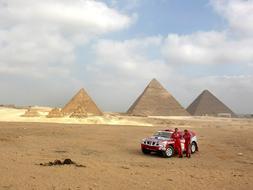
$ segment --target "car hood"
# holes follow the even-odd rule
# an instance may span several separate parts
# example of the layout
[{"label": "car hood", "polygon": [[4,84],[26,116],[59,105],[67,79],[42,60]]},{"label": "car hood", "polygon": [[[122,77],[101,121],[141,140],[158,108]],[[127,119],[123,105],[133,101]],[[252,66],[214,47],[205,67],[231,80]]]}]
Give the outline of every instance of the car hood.
[{"label": "car hood", "polygon": [[171,138],[159,137],[156,136],[152,136],[145,139],[148,141],[166,141],[173,140]]}]

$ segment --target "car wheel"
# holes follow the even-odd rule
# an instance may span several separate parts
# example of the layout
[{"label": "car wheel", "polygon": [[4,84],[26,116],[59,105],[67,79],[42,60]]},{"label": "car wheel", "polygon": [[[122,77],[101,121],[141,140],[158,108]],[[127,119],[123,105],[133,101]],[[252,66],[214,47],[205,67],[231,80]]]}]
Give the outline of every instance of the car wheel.
[{"label": "car wheel", "polygon": [[193,142],[191,145],[191,153],[195,153],[197,149],[197,145],[196,142]]},{"label": "car wheel", "polygon": [[173,146],[169,146],[164,152],[163,150],[163,156],[168,158],[173,156],[174,154],[174,150]]},{"label": "car wheel", "polygon": [[150,154],[151,151],[146,149],[142,149],[142,152],[145,154]]}]

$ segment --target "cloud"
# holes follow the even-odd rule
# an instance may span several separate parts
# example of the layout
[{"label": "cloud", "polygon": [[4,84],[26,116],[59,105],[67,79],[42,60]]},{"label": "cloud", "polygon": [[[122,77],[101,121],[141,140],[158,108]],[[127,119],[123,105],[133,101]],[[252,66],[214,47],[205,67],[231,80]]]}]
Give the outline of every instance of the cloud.
[{"label": "cloud", "polygon": [[[251,67],[253,60],[253,54],[252,50],[253,42],[253,35],[242,36],[238,33],[244,34],[239,30],[234,29],[228,19],[228,28],[222,31],[200,31],[189,34],[182,35],[176,34],[169,34],[165,37],[161,36],[150,37],[119,41],[107,40],[99,40],[94,47],[95,57],[95,63],[88,66],[91,71],[98,73],[100,88],[106,91],[106,89],[117,89],[122,93],[110,92],[119,102],[118,106],[127,109],[127,104],[124,102],[132,102],[144,88],[148,81],[156,76],[165,86],[186,107],[203,89],[209,89],[215,94],[236,112],[250,112],[253,104],[249,103],[253,92],[251,89],[252,75],[247,75],[243,73],[240,75],[226,75],[226,69],[221,76],[216,76],[212,73],[207,71],[201,76],[194,75],[194,70],[191,75],[185,75],[180,73],[180,68],[187,67],[186,69],[195,69],[194,65],[200,66],[213,65],[213,69],[219,70],[221,65],[227,65],[227,70],[237,64],[243,67]],[[238,103],[239,97],[243,97],[243,104]],[[228,5],[234,1],[227,1],[224,8]],[[213,4],[214,9],[218,11],[217,5]],[[125,90],[127,89],[135,90],[135,93]],[[110,96],[108,92],[102,94]],[[109,104],[103,106],[109,108]],[[127,93],[126,96],[121,94]]]},{"label": "cloud", "polygon": [[[132,39],[112,40],[106,34],[113,36],[113,32],[128,29],[135,21],[136,17],[127,15],[134,7],[139,6],[140,1],[114,1],[114,4],[107,5],[101,1],[85,0],[76,1],[64,0],[47,0],[43,1],[31,0],[24,1],[14,0],[0,0],[0,86],[3,91],[0,98],[1,102],[29,104],[39,104],[55,106],[61,106],[81,87],[85,87],[89,93],[104,111],[126,111],[131,104],[152,78],[157,78],[184,106],[188,106],[191,101],[204,89],[209,89],[236,112],[252,112],[252,85],[253,79],[251,70],[253,61],[253,37],[251,20],[253,14],[251,10],[252,1],[226,0],[212,0],[211,5],[227,22],[227,27],[221,31],[200,31],[185,35],[171,34],[164,36],[152,36]],[[226,71],[236,64],[248,69],[247,74],[238,71],[239,75],[227,75]],[[206,71],[199,77],[194,70],[205,67],[218,70],[215,72]],[[119,7],[126,7],[121,9],[124,13],[118,11]],[[213,76],[217,73],[223,73],[221,75]],[[224,70],[220,72],[221,65]],[[185,74],[187,69],[189,74]]]},{"label": "cloud", "polygon": [[187,35],[169,34],[165,41],[164,46],[162,51],[165,58],[172,64],[231,64],[235,63],[242,64],[247,64],[253,61],[253,53],[252,48],[253,42],[253,38],[241,39],[236,39],[229,36],[230,34],[225,31],[223,32],[212,31],[208,32],[199,32]]},{"label": "cloud", "polygon": [[45,77],[52,74],[62,75],[67,76],[71,71],[71,65],[73,66],[76,61],[75,51],[77,47],[86,43],[100,35],[126,28],[131,24],[132,20],[129,16],[122,14],[100,2],[89,0],[78,1],[62,0],[49,0],[41,1],[29,0],[25,1],[13,0],[0,0],[0,72],[2,73],[30,75],[34,77]]},{"label": "cloud", "polygon": [[253,27],[253,21],[252,23],[253,17],[253,1],[251,0],[211,0],[211,4],[218,13],[228,21],[229,29],[231,29],[233,33],[237,33],[242,37],[246,35],[248,35],[252,37]]},{"label": "cloud", "polygon": [[97,68],[101,67],[101,68],[110,70],[112,68],[121,75],[126,75],[130,78],[132,77],[149,78],[153,76],[161,76],[164,70],[167,66],[160,60],[152,56],[152,52],[156,47],[160,48],[161,41],[161,37],[157,36],[158,37],[151,37],[140,39],[134,39],[122,41],[104,40],[100,40],[94,47],[95,55],[96,59],[93,67]]},{"label": "cloud", "polygon": [[64,75],[68,73],[69,65],[75,61],[74,50],[73,44],[66,40],[60,35],[56,34],[52,34],[35,30],[31,31],[23,27],[16,26],[9,30],[0,30],[0,42],[3,42],[0,45],[0,72],[3,73],[15,74],[24,75],[30,75],[36,77],[40,77],[45,76],[51,72],[59,74],[61,73]]},{"label": "cloud", "polygon": [[93,96],[98,100],[98,104],[102,106],[105,110],[118,111],[126,111],[130,105],[152,78],[156,78],[162,81],[166,80],[170,74],[170,67],[163,62],[163,60],[159,59],[153,54],[156,53],[153,49],[160,48],[162,38],[158,35],[153,37],[142,38],[120,41],[100,39],[93,47],[94,57],[93,63],[85,65],[85,69],[88,74],[89,81],[94,81],[88,85],[91,86],[96,86],[96,94]]},{"label": "cloud", "polygon": [[121,41],[105,40],[99,40],[97,44],[93,46],[95,62],[86,66],[87,72],[91,81],[97,81],[89,85],[97,87],[95,96],[99,103],[105,110],[116,111],[126,111],[134,100],[138,97],[150,80],[155,77],[164,85],[166,89],[174,95],[185,108],[205,89],[208,89],[232,109],[237,113],[251,113],[253,104],[250,100],[253,93],[251,86],[253,82],[253,75],[220,75],[188,76],[181,74],[175,66],[166,62],[160,55],[153,55],[162,50],[166,39],[161,36],[155,36],[153,37],[141,38]]},{"label": "cloud", "polygon": [[167,61],[173,64],[231,64],[235,63],[242,64],[248,64],[253,62],[253,53],[252,49],[253,43],[253,0],[246,1],[242,0],[211,0],[211,4],[213,7],[228,23],[227,28],[223,31],[201,31],[190,34],[183,35],[173,34],[169,34],[166,39],[163,50],[163,54]]},{"label": "cloud", "polygon": [[6,1],[3,1],[1,9],[1,17],[4,18],[1,22],[1,24],[7,27],[14,24],[18,24],[27,25],[31,27],[31,25],[42,26],[48,26],[53,27],[47,30],[64,30],[61,32],[73,34],[82,32],[94,34],[99,34],[117,30],[125,28],[129,26],[131,22],[131,18],[125,15],[121,14],[115,10],[108,7],[104,3],[96,1],[90,0],[71,1],[69,0],[48,0],[42,1],[28,0],[24,2],[21,2],[17,0],[10,0]]}]

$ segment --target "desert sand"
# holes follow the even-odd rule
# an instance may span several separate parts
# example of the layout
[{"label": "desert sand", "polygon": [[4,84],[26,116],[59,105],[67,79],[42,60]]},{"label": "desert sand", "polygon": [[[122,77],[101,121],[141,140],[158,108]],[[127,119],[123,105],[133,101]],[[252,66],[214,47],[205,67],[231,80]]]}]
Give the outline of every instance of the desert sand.
[{"label": "desert sand", "polygon": [[116,113],[106,113],[105,112],[103,116],[91,116],[84,118],[72,118],[67,115],[68,116],[57,118],[49,118],[47,117],[48,113],[52,110],[52,108],[44,107],[32,107],[31,109],[35,110],[39,113],[40,117],[23,117],[23,116],[27,110],[28,109],[16,109],[10,108],[0,107],[0,121],[9,122],[31,122],[52,123],[73,124],[98,124],[119,125],[133,125],[144,126],[148,126],[152,125],[146,122],[146,121],[139,117],[126,117],[128,116],[123,117]]},{"label": "desert sand", "polygon": [[[78,120],[74,124],[72,119],[60,118],[50,119],[43,115],[43,109],[40,118],[26,118],[18,116],[26,111],[2,108],[0,112],[0,180],[0,189],[7,190],[84,190],[102,190],[154,189],[158,190],[173,189],[211,189],[248,190],[253,188],[253,119],[239,119],[204,117],[136,117],[122,116],[109,114],[103,118]],[[191,159],[186,158],[180,159],[176,157],[170,158],[163,158],[158,155],[143,155],[140,149],[140,142],[142,138],[149,136],[158,130],[175,127],[182,129],[189,128],[197,133],[199,140],[199,151],[193,155]],[[78,167],[70,165],[58,166],[42,166],[38,164],[68,158],[87,167]],[[92,124],[92,121],[99,121],[99,124]],[[91,124],[84,124],[88,120]]]}]

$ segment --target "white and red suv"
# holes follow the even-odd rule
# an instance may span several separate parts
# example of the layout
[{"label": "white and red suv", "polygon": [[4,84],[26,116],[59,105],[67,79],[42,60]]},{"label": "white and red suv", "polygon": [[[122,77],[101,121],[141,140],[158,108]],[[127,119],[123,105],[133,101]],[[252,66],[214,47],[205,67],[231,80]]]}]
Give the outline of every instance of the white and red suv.
[{"label": "white and red suv", "polygon": [[[141,143],[141,147],[142,151],[144,154],[148,154],[152,152],[156,152],[161,153],[165,157],[172,157],[175,153],[174,142],[171,136],[174,131],[175,130],[168,129],[167,130],[163,130],[156,132],[153,136],[143,139]],[[191,131],[189,131],[191,135],[191,152],[194,153],[198,150],[197,137],[195,133]],[[182,138],[181,141],[182,152],[184,152],[184,146],[185,140]],[[181,136],[183,136],[183,133],[185,132],[179,131],[181,134]]]}]

